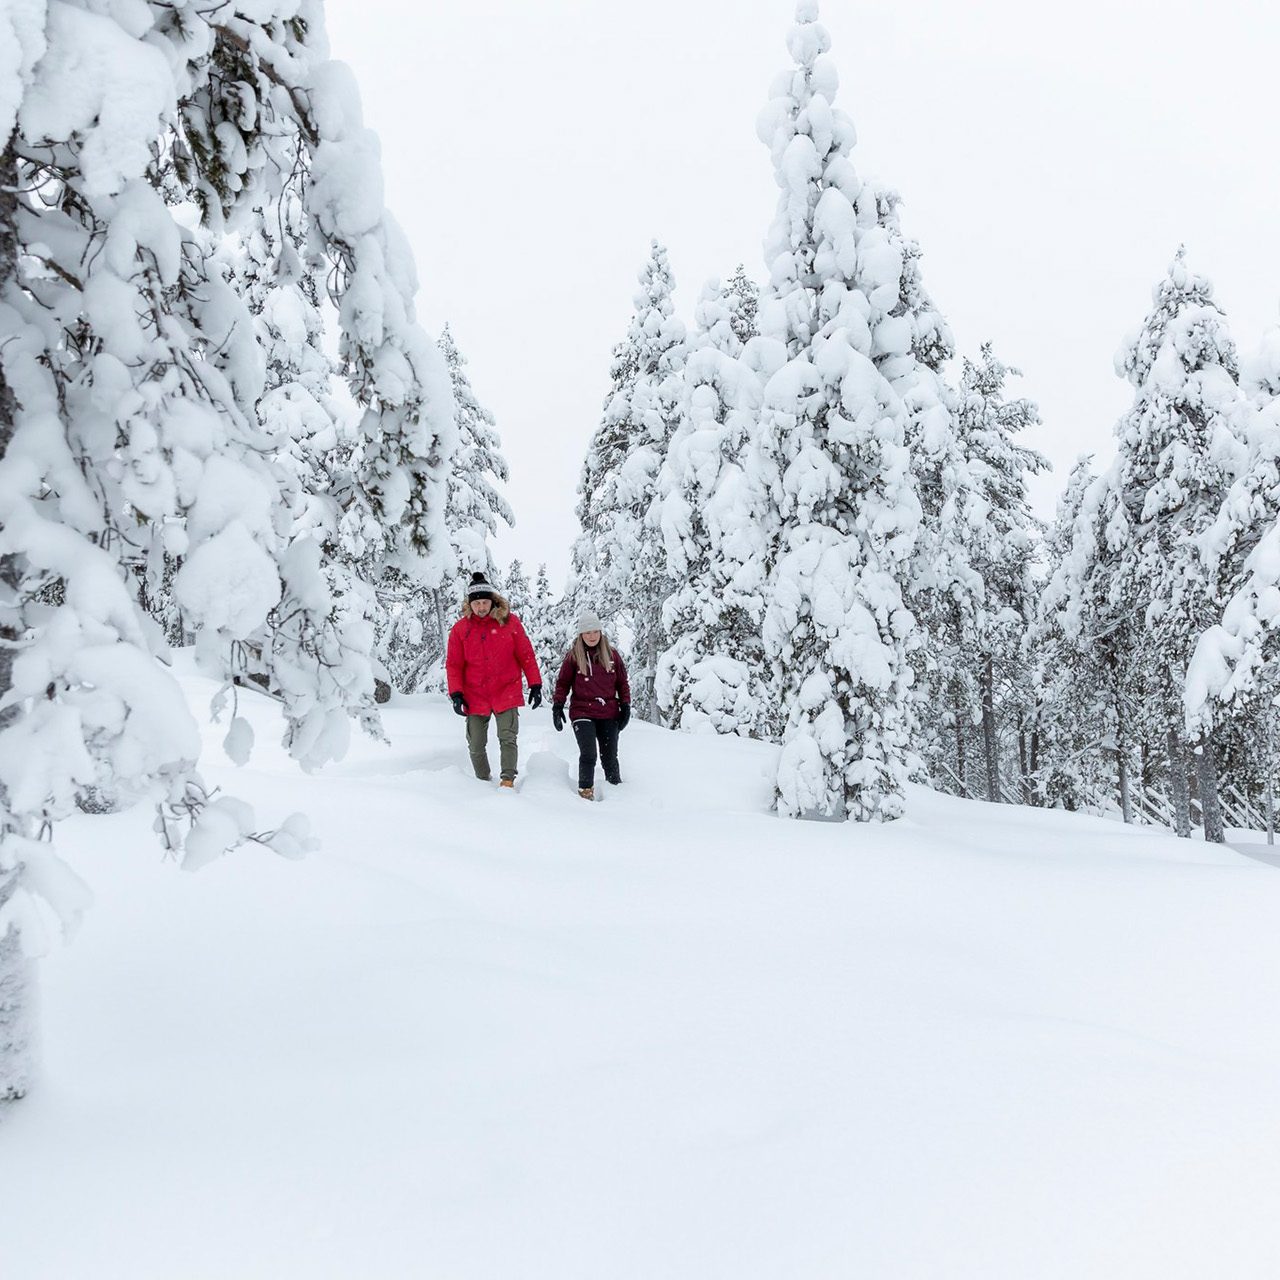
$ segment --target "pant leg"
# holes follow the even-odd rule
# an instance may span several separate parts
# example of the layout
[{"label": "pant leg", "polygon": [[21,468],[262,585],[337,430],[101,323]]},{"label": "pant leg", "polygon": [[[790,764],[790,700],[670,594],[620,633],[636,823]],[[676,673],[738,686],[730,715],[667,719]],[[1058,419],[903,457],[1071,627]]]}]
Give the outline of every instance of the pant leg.
[{"label": "pant leg", "polygon": [[596,731],[603,771],[607,781],[615,785],[621,782],[618,758],[619,727],[616,719],[596,721]]},{"label": "pant leg", "polygon": [[468,715],[466,719],[466,737],[471,761],[476,777],[482,780],[489,780],[491,776],[487,750],[489,715]]},{"label": "pant leg", "polygon": [[579,746],[578,789],[594,787],[594,774],[597,756],[596,722],[589,719],[573,721],[573,729]]},{"label": "pant leg", "polygon": [[517,775],[519,708],[512,708],[495,714],[500,755],[500,777],[505,780],[514,780]]}]

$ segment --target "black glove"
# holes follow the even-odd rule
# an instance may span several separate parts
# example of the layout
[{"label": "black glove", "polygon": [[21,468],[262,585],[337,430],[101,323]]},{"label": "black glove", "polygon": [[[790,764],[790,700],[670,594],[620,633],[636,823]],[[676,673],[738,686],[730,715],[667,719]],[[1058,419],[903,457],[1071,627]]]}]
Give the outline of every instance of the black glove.
[{"label": "black glove", "polygon": [[467,716],[467,704],[463,695],[461,692],[456,692],[450,695],[455,713],[460,716]]},{"label": "black glove", "polygon": [[538,709],[542,703],[542,685],[531,685],[529,688],[529,705],[531,709]]},{"label": "black glove", "polygon": [[554,727],[556,731],[562,731],[565,723],[564,703],[554,703],[552,707],[552,718]]},{"label": "black glove", "polygon": [[619,731],[625,728],[629,722],[631,714],[631,708],[629,704],[620,704],[620,712],[617,718]]}]

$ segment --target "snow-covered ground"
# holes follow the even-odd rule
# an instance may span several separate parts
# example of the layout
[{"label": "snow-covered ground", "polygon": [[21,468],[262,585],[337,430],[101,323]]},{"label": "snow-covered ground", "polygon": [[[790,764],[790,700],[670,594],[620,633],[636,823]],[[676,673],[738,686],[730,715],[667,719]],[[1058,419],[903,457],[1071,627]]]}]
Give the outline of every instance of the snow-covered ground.
[{"label": "snow-covered ground", "polygon": [[[613,1280],[830,1278],[1275,1277],[1280,1260],[1280,870],[1235,852],[1136,831],[1105,820],[964,803],[913,790],[907,819],[887,827],[790,823],[766,815],[769,747],[632,726],[621,739],[625,784],[592,806],[573,794],[570,735],[552,733],[547,710],[524,716],[521,790],[506,795],[469,777],[459,724],[443,699],[402,700],[387,711],[392,747],[362,741],[346,764],[306,778],[273,745],[273,703],[245,695],[261,743],[251,767],[208,770],[270,819],[307,809],[325,846],[299,863],[251,847],[191,876],[160,857],[142,813],[78,820],[62,832],[63,849],[98,897],[77,940],[41,963],[43,1062],[39,1088],[0,1123],[0,1275],[6,1280],[365,1280]],[[197,704],[211,687],[188,678]]]}]

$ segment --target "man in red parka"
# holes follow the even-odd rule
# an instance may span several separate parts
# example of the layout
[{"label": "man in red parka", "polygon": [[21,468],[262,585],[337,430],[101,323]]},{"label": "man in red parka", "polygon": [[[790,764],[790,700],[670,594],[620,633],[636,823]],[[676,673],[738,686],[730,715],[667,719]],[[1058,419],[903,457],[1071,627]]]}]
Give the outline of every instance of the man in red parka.
[{"label": "man in red parka", "polygon": [[456,714],[466,717],[466,735],[471,761],[477,778],[488,781],[491,775],[487,749],[489,716],[496,718],[500,757],[500,787],[513,788],[517,770],[518,709],[524,704],[522,674],[529,684],[529,706],[536,710],[542,703],[542,683],[533,648],[518,617],[510,611],[509,603],[487,582],[483,573],[474,573],[465,594],[461,618],[452,627],[447,644],[446,669],[449,692]]}]

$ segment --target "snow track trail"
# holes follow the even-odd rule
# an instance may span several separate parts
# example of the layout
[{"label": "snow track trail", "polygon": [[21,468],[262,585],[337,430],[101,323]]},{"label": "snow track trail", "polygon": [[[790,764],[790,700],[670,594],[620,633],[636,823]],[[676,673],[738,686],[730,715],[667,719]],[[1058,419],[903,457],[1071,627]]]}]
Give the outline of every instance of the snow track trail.
[{"label": "snow track trail", "polygon": [[[159,854],[143,814],[78,819],[62,833],[62,849],[97,894],[78,939],[41,962],[43,1059],[39,1088],[0,1122],[0,1275],[6,1280],[735,1280],[1273,1277],[1280,1273],[1280,1017],[1280,875],[1235,853],[1076,816],[962,802],[914,790],[905,820],[885,827],[789,823],[767,815],[772,749],[754,742],[689,737],[634,723],[621,738],[622,785],[594,806],[577,798],[573,736],[553,733],[548,709],[521,716],[521,787],[509,796],[470,777],[460,723],[442,698],[401,699],[386,709],[391,746],[360,740],[346,763],[306,777],[279,750],[275,705],[251,691],[240,698],[259,741],[250,767],[208,766],[209,778],[256,804],[262,825],[304,808],[325,845],[299,863],[251,847],[187,876]],[[190,676],[187,691],[201,712],[212,687]]]}]

